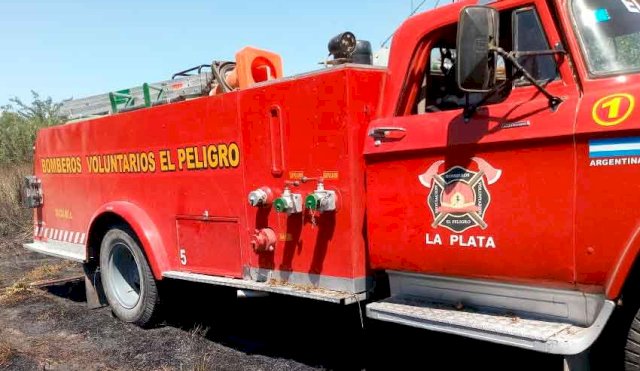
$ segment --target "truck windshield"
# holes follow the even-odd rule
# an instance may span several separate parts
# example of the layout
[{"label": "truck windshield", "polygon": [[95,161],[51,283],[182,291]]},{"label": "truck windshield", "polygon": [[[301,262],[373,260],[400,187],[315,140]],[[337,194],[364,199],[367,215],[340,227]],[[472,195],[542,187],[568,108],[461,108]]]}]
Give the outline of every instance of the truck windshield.
[{"label": "truck windshield", "polygon": [[573,0],[572,5],[572,10],[575,22],[587,60],[590,72],[594,74],[615,74],[623,72],[631,72],[640,71],[640,2],[636,0]]}]

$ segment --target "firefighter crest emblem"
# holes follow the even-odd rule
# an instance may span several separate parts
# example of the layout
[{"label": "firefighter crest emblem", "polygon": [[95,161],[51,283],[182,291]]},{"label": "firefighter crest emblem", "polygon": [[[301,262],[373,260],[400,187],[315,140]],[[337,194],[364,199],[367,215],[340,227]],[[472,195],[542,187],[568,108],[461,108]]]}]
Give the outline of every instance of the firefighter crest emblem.
[{"label": "firefighter crest emblem", "polygon": [[458,166],[453,167],[443,173],[438,173],[440,166],[444,164],[444,160],[435,163],[423,174],[419,176],[419,180],[425,187],[430,189],[427,202],[434,218],[432,225],[433,229],[441,226],[456,233],[460,233],[477,226],[483,229],[487,229],[487,223],[483,220],[491,200],[487,186],[496,183],[500,178],[502,171],[494,168],[484,160],[479,158],[472,158],[479,168],[477,172]]}]

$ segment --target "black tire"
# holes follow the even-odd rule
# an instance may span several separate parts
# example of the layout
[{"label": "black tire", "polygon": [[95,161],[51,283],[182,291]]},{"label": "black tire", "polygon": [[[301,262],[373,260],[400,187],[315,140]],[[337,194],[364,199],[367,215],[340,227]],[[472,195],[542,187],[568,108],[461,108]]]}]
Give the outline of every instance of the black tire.
[{"label": "black tire", "polygon": [[640,371],[640,311],[635,316],[631,322],[627,336],[625,348],[624,352],[625,354],[625,370],[632,371]]},{"label": "black tire", "polygon": [[115,315],[123,321],[136,324],[141,327],[148,327],[154,324],[159,305],[158,289],[150,267],[135,235],[127,226],[118,225],[114,227],[107,232],[102,240],[100,252],[100,263],[101,279],[107,300]]}]

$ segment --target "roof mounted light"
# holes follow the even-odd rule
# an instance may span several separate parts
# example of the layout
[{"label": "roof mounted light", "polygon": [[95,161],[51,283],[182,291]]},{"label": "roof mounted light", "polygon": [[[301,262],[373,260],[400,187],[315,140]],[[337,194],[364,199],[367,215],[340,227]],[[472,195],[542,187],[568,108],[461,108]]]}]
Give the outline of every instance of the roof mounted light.
[{"label": "roof mounted light", "polygon": [[328,45],[328,49],[331,56],[335,59],[349,58],[353,54],[356,49],[357,42],[356,38],[354,34],[350,32],[344,32],[334,37],[329,41]]}]

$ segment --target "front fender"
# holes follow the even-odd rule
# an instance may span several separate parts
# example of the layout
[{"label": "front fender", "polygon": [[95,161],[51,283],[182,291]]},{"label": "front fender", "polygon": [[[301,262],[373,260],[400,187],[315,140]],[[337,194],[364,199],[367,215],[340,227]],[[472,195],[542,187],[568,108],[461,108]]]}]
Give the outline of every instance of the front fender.
[{"label": "front fender", "polygon": [[623,287],[640,251],[640,222],[636,227],[634,232],[631,236],[613,268],[607,278],[605,287],[606,297],[609,299],[614,300],[620,296]]},{"label": "front fender", "polygon": [[[169,266],[169,261],[166,248],[158,229],[153,221],[143,209],[133,203],[125,201],[116,201],[105,204],[96,211],[92,217],[89,230],[89,237],[94,230],[95,225],[98,218],[106,213],[118,215],[128,223],[136,234],[141,243],[149,264],[156,279],[162,279],[162,272],[167,271]],[[89,239],[88,237],[86,249],[89,248],[88,243]]]}]

